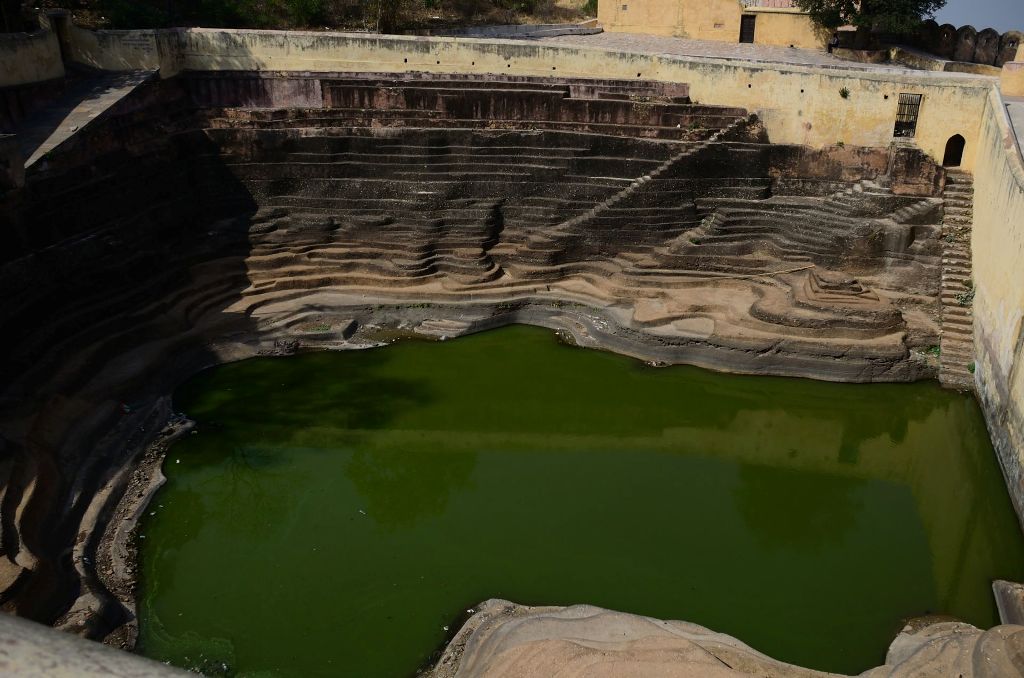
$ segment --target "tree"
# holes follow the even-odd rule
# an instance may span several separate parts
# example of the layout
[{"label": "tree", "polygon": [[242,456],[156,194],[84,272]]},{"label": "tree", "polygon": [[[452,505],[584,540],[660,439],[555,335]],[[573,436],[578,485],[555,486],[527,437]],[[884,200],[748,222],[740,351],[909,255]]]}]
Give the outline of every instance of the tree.
[{"label": "tree", "polygon": [[929,17],[946,5],[946,0],[796,0],[797,6],[809,13],[814,21],[825,28],[834,29],[844,25],[856,26],[861,34],[869,30],[891,33],[908,32],[916,28],[924,17]]},{"label": "tree", "polygon": [[0,0],[0,31],[5,32],[16,32],[26,30],[21,15],[21,0]]}]

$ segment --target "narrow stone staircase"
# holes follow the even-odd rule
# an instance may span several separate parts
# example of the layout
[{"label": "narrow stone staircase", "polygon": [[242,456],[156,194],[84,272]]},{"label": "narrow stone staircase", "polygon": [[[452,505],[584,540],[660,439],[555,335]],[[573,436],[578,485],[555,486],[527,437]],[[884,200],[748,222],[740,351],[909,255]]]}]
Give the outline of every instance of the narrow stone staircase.
[{"label": "narrow stone staircase", "polygon": [[681,151],[663,162],[656,168],[647,174],[637,178],[631,184],[581,215],[572,218],[555,227],[561,231],[569,231],[584,226],[595,219],[604,212],[614,207],[618,204],[632,197],[647,184],[681,163],[687,160],[698,157],[701,152],[750,124],[750,118],[744,117],[734,121],[705,140],[689,144]]},{"label": "narrow stone staircase", "polygon": [[950,170],[944,191],[945,215],[942,230],[943,256],[941,291],[942,313],[942,329],[940,343],[940,381],[944,387],[966,390],[974,389],[974,353],[972,304],[974,295],[970,244],[973,219],[973,184],[971,175],[964,172]]}]

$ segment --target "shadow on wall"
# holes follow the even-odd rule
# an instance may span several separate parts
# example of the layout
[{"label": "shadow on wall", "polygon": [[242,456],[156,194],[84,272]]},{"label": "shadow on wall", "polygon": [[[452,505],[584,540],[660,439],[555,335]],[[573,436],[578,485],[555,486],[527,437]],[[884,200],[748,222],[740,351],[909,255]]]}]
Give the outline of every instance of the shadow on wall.
[{"label": "shadow on wall", "polygon": [[145,83],[130,98],[60,146],[28,172],[23,187],[0,192],[0,225],[7,237],[0,258],[0,325],[8,329],[0,340],[0,448],[8,462],[0,479],[4,489],[0,513],[0,604],[7,611],[99,639],[130,619],[116,594],[131,597],[131,591],[111,592],[97,575],[97,552],[104,527],[128,487],[133,459],[155,435],[170,413],[166,395],[187,375],[224,359],[214,346],[218,337],[253,337],[252,320],[227,310],[248,284],[245,262],[249,247],[246,214],[255,210],[251,196],[219,162],[217,151],[201,132],[188,132],[191,106],[177,81]]}]

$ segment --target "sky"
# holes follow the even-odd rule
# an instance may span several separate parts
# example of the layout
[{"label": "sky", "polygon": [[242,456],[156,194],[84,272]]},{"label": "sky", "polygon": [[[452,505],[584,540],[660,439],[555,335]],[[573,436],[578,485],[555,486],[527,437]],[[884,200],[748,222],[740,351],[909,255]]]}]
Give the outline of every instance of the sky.
[{"label": "sky", "polygon": [[969,24],[979,30],[990,27],[1002,33],[1009,30],[1024,30],[1024,0],[948,0],[946,6],[936,14],[935,18],[940,24],[949,23],[957,27]]}]

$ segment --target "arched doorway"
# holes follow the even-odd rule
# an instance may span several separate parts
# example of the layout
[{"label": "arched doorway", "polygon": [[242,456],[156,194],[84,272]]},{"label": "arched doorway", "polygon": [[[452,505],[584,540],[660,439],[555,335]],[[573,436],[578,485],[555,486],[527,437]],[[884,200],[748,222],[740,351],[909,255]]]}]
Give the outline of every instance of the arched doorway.
[{"label": "arched doorway", "polygon": [[961,165],[965,144],[965,140],[963,136],[956,134],[949,139],[946,144],[943,162],[943,167],[957,167]]}]

